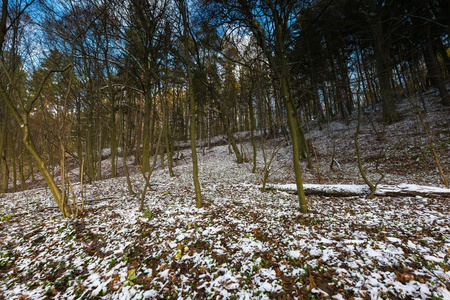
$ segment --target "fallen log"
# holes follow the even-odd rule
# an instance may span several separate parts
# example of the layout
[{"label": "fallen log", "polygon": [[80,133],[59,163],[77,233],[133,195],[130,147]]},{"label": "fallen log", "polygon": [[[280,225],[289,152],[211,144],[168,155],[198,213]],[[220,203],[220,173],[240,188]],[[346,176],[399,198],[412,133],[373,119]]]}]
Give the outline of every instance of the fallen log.
[{"label": "fallen log", "polygon": [[[441,197],[450,199],[450,189],[430,186],[425,186],[410,184],[401,184],[397,185],[378,185],[374,196],[408,197],[413,197],[417,196],[439,198]],[[304,189],[305,195],[331,196],[338,197],[365,196],[370,195],[370,190],[368,186],[364,185],[330,184],[328,185],[314,184],[304,184]],[[266,189],[283,191],[295,194],[297,194],[297,189],[295,184],[287,184],[283,185],[268,185]]]}]

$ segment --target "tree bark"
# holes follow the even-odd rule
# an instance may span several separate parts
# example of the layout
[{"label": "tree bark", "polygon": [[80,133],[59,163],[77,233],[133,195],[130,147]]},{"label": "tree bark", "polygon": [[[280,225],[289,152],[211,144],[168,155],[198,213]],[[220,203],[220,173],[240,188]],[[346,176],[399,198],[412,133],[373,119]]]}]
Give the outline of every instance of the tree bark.
[{"label": "tree bark", "polygon": [[13,105],[11,100],[2,85],[0,88],[0,93],[2,97],[6,104],[18,123],[24,136],[23,137],[23,142],[25,146],[30,153],[34,160],[39,170],[47,184],[60,209],[61,212],[64,217],[68,217],[70,214],[67,205],[64,201],[60,190],[54,181],[43,160],[36,148],[34,144],[33,140],[30,134],[26,115],[21,116],[17,110]]},{"label": "tree bark", "polygon": [[3,45],[5,36],[7,32],[7,26],[6,26],[8,10],[8,0],[2,0],[2,12],[0,20],[0,53],[4,52],[3,51]]},{"label": "tree bark", "polygon": [[376,17],[371,21],[371,30],[373,41],[373,46],[376,70],[379,83],[382,103],[383,117],[384,122],[389,124],[397,122],[399,120],[399,116],[397,112],[391,84],[391,74],[389,66],[389,46],[388,41],[390,36],[390,32],[384,32],[383,27],[383,21],[381,17],[381,13],[376,6],[375,0],[368,0],[371,12],[376,13]]},{"label": "tree bark", "polygon": [[252,91],[250,89],[248,99],[249,112],[250,126],[250,128],[251,139],[253,158],[253,164],[252,173],[256,173],[257,156],[257,152],[255,140],[254,136],[255,126],[254,110],[253,103],[252,95]]},{"label": "tree bark", "polygon": [[122,152],[122,164],[124,171],[126,179],[128,191],[131,195],[135,195],[129,174],[128,165],[127,167],[128,145],[126,139],[127,135],[126,134],[125,122],[124,113],[122,108],[123,102],[124,91],[123,88],[120,92],[119,114],[120,122],[120,128],[119,137],[121,142]]},{"label": "tree bark", "polygon": [[380,91],[382,102],[383,118],[384,122],[389,124],[398,121],[399,117],[397,113],[396,108],[394,97],[390,81],[390,72],[385,61],[386,51],[381,43],[378,39],[382,39],[380,37],[375,39],[374,45],[374,49],[376,64],[376,69],[380,87]]},{"label": "tree bark", "polygon": [[173,171],[173,154],[171,150],[172,149],[171,144],[171,142],[169,138],[169,130],[170,132],[169,123],[169,116],[167,104],[167,100],[165,96],[164,94],[162,99],[163,103],[163,109],[164,121],[163,119],[164,127],[164,134],[166,153],[167,153],[168,165],[169,174],[171,177],[175,176],[174,172]]},{"label": "tree bark", "polygon": [[358,169],[359,169],[360,173],[363,178],[364,182],[368,185],[371,191],[371,192],[369,196],[372,199],[376,190],[376,185],[373,185],[368,178],[362,164],[361,154],[360,153],[359,142],[358,140],[360,131],[361,121],[361,107],[359,97],[359,95],[357,101],[358,117],[357,124],[357,128],[354,139],[356,152]]},{"label": "tree bark", "polygon": [[[17,192],[17,155],[12,155],[12,170],[13,174],[12,178],[13,182],[13,191],[14,193]],[[9,140],[10,148],[13,153],[19,153],[19,151],[23,151],[21,149],[21,145],[18,145],[16,150],[16,146],[13,142],[13,137],[11,133],[9,135]]]},{"label": "tree bark", "polygon": [[292,102],[288,88],[288,66],[286,60],[282,30],[282,26],[279,14],[272,0],[269,0],[268,3],[271,9],[275,28],[275,48],[276,57],[274,58],[271,53],[269,53],[264,37],[264,33],[257,28],[254,27],[250,28],[253,30],[260,47],[264,50],[272,69],[278,72],[281,88],[281,96],[287,112],[287,119],[292,141],[293,161],[297,187],[300,210],[303,213],[307,213],[308,209],[303,187],[302,173],[300,163],[299,125],[296,116],[293,103]]},{"label": "tree bark", "polygon": [[[0,84],[0,96],[5,103],[9,111],[17,122],[23,135],[23,143],[33,158],[39,170],[48,186],[64,217],[68,217],[70,214],[67,204],[63,198],[60,190],[53,179],[35,145],[29,129],[28,118],[29,111],[31,111],[32,107],[24,108],[22,99],[19,99],[21,112],[15,107],[9,95],[2,84]],[[63,72],[70,67],[70,65],[62,70],[54,70],[50,71],[44,81],[48,78],[51,73],[56,72]],[[12,80],[8,73],[9,81]]]},{"label": "tree bark", "polygon": [[185,0],[179,0],[180,11],[182,16],[183,24],[184,53],[186,62],[186,69],[188,78],[189,86],[189,106],[190,110],[189,114],[190,124],[190,131],[189,129],[190,139],[193,170],[193,180],[195,189],[196,201],[196,207],[199,208],[203,207],[203,203],[201,193],[201,189],[198,177],[198,165],[196,147],[196,111],[194,91],[194,85],[192,72],[191,67],[191,59],[189,49],[188,31],[188,27],[187,14],[185,4],[186,6]]},{"label": "tree bark", "polygon": [[88,109],[87,118],[87,130],[86,145],[85,150],[86,160],[85,158],[87,168],[86,169],[88,175],[90,180],[96,180],[96,172],[94,155],[95,151],[94,142],[94,131],[93,112],[93,108],[92,107]]},{"label": "tree bark", "polygon": [[229,139],[229,142],[235,154],[238,165],[239,164],[243,163],[243,157],[236,143],[236,141],[232,133],[230,126],[225,117],[223,111],[222,107],[219,107],[219,116],[227,134]]},{"label": "tree bark", "polygon": [[0,184],[0,193],[6,193],[8,188],[9,179],[9,175],[8,160],[7,161],[8,153],[7,149],[8,141],[8,136],[9,134],[7,130],[7,124],[8,120],[7,113],[5,109],[7,107],[3,107],[0,111],[3,117],[0,123],[0,177],[1,175]]},{"label": "tree bark", "polygon": [[[151,111],[150,96],[146,95],[145,94],[144,114],[143,123],[144,121],[142,136],[143,134],[142,141],[142,165],[144,169],[144,172],[148,172],[150,169],[150,152],[151,130],[150,125]],[[136,146],[140,147],[140,145]]]},{"label": "tree bark", "polygon": [[[0,122],[0,168],[1,172],[0,189],[0,193],[6,193],[8,188],[9,175],[9,171],[7,163],[7,129],[6,131],[8,118],[7,115],[7,109],[3,100],[0,108],[0,112],[2,119]],[[2,12],[0,20],[0,55],[4,54],[3,53],[3,48],[4,38],[6,34],[7,30],[6,24],[8,11],[8,0],[2,0]]]},{"label": "tree bark", "polygon": [[[116,130],[116,120],[115,107],[116,103],[115,98],[115,93],[113,88],[112,87],[112,80],[110,79],[110,75],[109,68],[107,67],[109,86],[110,84],[110,95],[111,99],[110,108],[110,133],[111,163],[112,174],[111,175],[113,178],[116,177],[117,171],[117,163],[116,165],[117,157],[117,146],[118,144]],[[125,151],[123,148],[121,152]],[[122,155],[124,155],[123,152]]]}]

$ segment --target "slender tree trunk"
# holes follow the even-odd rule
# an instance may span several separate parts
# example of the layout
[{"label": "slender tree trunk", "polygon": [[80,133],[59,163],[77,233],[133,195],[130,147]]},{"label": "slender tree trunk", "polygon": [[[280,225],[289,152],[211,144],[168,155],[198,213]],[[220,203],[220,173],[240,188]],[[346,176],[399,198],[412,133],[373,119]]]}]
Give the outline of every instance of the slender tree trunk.
[{"label": "slender tree trunk", "polygon": [[189,105],[185,105],[184,118],[184,137],[184,141],[187,142],[189,138],[189,126],[186,125],[190,123],[189,122],[190,118]]},{"label": "slender tree trunk", "polygon": [[[0,122],[0,168],[1,172],[0,189],[0,193],[6,193],[8,188],[9,176],[9,171],[7,159],[7,153],[8,134],[7,129],[8,119],[7,108],[5,102],[6,101],[2,101],[0,109],[0,114],[2,118]],[[2,0],[2,9],[0,23],[0,55],[3,54],[3,48],[4,38],[7,32],[7,24],[8,4],[8,0]]]},{"label": "slender tree trunk", "polygon": [[[29,132],[28,123],[26,122],[26,118],[20,117],[19,113],[13,113],[18,123],[19,123],[24,136],[23,138],[23,142],[25,146],[30,153],[34,160],[39,170],[47,184],[64,217],[68,217],[70,214],[68,210],[67,203],[65,203],[60,190],[53,179],[45,164],[45,163],[37,150],[35,146],[32,138]],[[8,106],[11,110],[15,110],[15,109],[10,102],[9,104],[7,99]],[[6,94],[2,88],[1,92],[4,99]]]},{"label": "slender tree trunk", "polygon": [[193,172],[193,180],[195,189],[196,199],[196,207],[199,208],[203,207],[203,203],[201,193],[201,189],[198,177],[198,165],[196,147],[196,112],[195,105],[194,88],[192,72],[191,67],[191,59],[189,50],[188,29],[187,16],[185,4],[185,0],[179,0],[180,10],[183,20],[183,29],[184,47],[184,51],[186,62],[186,66],[189,84],[190,122],[190,139],[192,156]]},{"label": "slender tree trunk", "polygon": [[211,148],[211,121],[210,123],[211,117],[211,113],[209,109],[207,111],[207,146],[209,151]]},{"label": "slender tree trunk", "polygon": [[[382,102],[383,116],[384,123],[394,123],[399,120],[399,116],[397,112],[391,84],[391,74],[389,66],[389,49],[387,43],[389,33],[383,32],[383,25],[381,19],[378,17],[371,26],[373,41],[373,45],[376,69],[379,83]],[[377,11],[374,7],[371,11]],[[373,4],[373,0],[368,1]]]},{"label": "slender tree trunk", "polygon": [[439,51],[443,59],[444,67],[447,73],[447,79],[450,79],[450,58],[448,54],[447,53],[447,49],[444,45],[441,39],[436,41],[436,46],[438,47],[438,51]]},{"label": "slender tree trunk", "polygon": [[97,173],[96,180],[102,180],[102,154],[103,142],[102,142],[104,137],[103,136],[102,120],[100,116],[99,116],[98,120],[99,136],[97,143],[97,158],[96,156],[97,164]]},{"label": "slender tree trunk", "polygon": [[444,105],[450,105],[450,96],[446,88],[444,79],[435,52],[433,48],[432,42],[429,37],[424,53],[425,62],[428,72],[428,76],[431,82],[432,86],[437,88],[439,92],[441,99],[441,103]]},{"label": "slender tree trunk", "polygon": [[0,122],[0,169],[1,173],[0,174],[1,178],[0,183],[0,193],[6,193],[8,188],[9,179],[8,156],[7,145],[8,147],[8,136],[11,134],[7,130],[7,125],[8,119],[6,109],[4,106],[1,111],[3,118]]},{"label": "slender tree trunk", "polygon": [[79,179],[80,183],[84,174],[81,174],[81,169],[84,169],[84,166],[81,165],[85,163],[83,151],[82,131],[81,128],[82,127],[81,120],[81,106],[80,101],[76,101],[76,110],[77,130],[76,128],[77,136],[77,155],[80,173],[79,171]]},{"label": "slender tree trunk", "polygon": [[34,171],[33,162],[31,157],[28,152],[27,154],[28,164],[28,165],[30,169],[31,181],[34,182],[35,180]]},{"label": "slender tree trunk", "polygon": [[251,141],[253,153],[253,164],[252,173],[256,173],[257,156],[257,152],[255,140],[254,135],[255,126],[254,109],[253,104],[252,93],[250,89],[249,94],[248,102],[249,110],[250,127]]},{"label": "slender tree trunk", "polygon": [[91,107],[88,112],[87,121],[87,127],[86,148],[85,146],[86,152],[86,159],[85,159],[87,166],[86,170],[90,180],[96,180],[96,172],[94,155],[95,151],[94,142],[94,131],[93,112]]},{"label": "slender tree trunk", "polygon": [[2,0],[2,10],[0,22],[0,53],[3,53],[3,45],[5,36],[7,32],[7,26],[8,6],[8,0]]},{"label": "slender tree trunk", "polygon": [[[368,93],[365,82],[365,79],[362,72],[362,62],[360,58],[359,51],[359,49],[356,49],[355,54],[356,52],[357,64],[357,69],[359,77],[359,81],[361,84],[361,85],[364,95],[365,103],[367,107],[370,103],[370,101]],[[360,103],[359,105],[361,105]]]},{"label": "slender tree trunk", "polygon": [[[148,173],[144,172],[143,171],[143,175],[145,182],[145,183],[143,191],[141,195],[140,205],[139,210],[142,211],[144,210],[145,202],[145,198],[147,190],[147,189],[151,188],[150,185],[150,179],[153,172],[156,166],[158,155],[159,151],[160,153],[162,135],[163,135],[163,128],[160,128],[160,131],[158,135],[158,139],[155,146],[155,151],[153,157],[153,161],[151,165]],[[153,148],[154,143],[152,141],[150,149],[154,149]]]},{"label": "slender tree trunk", "polygon": [[64,200],[62,196],[61,192],[48,171],[44,161],[42,159],[35,146],[34,145],[33,141],[29,135],[28,128],[24,129],[24,143],[27,149],[30,153],[34,159],[35,163],[43,176],[59,207],[64,217],[68,217],[70,214],[68,210],[67,204]]},{"label": "slender tree trunk", "polygon": [[150,154],[151,148],[150,150],[151,132],[150,124],[151,118],[151,111],[150,96],[146,95],[145,96],[145,104],[143,122],[144,122],[142,135],[143,135],[142,139],[143,143],[142,148],[142,165],[144,169],[144,172],[148,172],[150,169]]},{"label": "slender tree trunk", "polygon": [[21,115],[13,104],[10,97],[2,85],[0,83],[0,96],[6,104],[7,108],[16,120],[23,135],[23,142],[25,146],[33,158],[39,170],[47,184],[53,196],[59,207],[61,212],[64,217],[68,217],[70,214],[68,210],[67,203],[64,202],[61,192],[47,168],[44,161],[36,148],[33,140],[29,130],[28,120],[28,116],[26,112]]},{"label": "slender tree trunk", "polygon": [[[110,134],[111,172],[111,176],[112,178],[116,177],[117,171],[117,151],[118,143],[116,129],[117,131],[116,118],[116,93],[113,86],[113,80],[109,64],[109,60],[107,58],[105,61],[106,77],[108,86],[110,101],[109,114],[110,112],[109,121]],[[104,56],[106,59],[109,55],[108,51],[110,50],[109,45],[110,42],[108,33],[105,36],[106,39],[104,43],[108,46],[104,48]],[[103,14],[104,19],[103,22],[104,27],[103,29],[105,33],[108,31],[108,24],[107,15]],[[104,3],[105,4],[109,3],[105,0]]]},{"label": "slender tree trunk", "polygon": [[25,173],[24,159],[24,155],[25,155],[23,150],[22,150],[19,157],[19,173],[20,179],[21,191],[22,191],[26,190]]},{"label": "slender tree trunk", "polygon": [[302,213],[307,213],[308,211],[307,203],[304,192],[303,186],[302,173],[300,163],[300,150],[298,138],[298,124],[296,119],[294,115],[294,111],[293,106],[289,98],[288,93],[286,79],[282,78],[283,99],[287,110],[288,123],[289,129],[291,133],[292,144],[293,158],[294,168],[298,193],[299,203],[300,209]]},{"label": "slender tree trunk", "polygon": [[299,129],[300,127],[297,120],[296,115],[288,87],[288,67],[284,49],[283,36],[281,31],[282,25],[279,18],[278,12],[274,7],[272,2],[270,0],[271,9],[274,16],[276,40],[276,46],[278,49],[280,66],[281,70],[280,72],[281,94],[287,113],[288,124],[291,135],[292,142],[293,160],[296,182],[298,193],[299,206],[302,213],[308,213],[308,208],[303,186],[302,174],[300,162],[300,154]]},{"label": "slender tree trunk", "polygon": [[[115,95],[111,94],[111,98],[110,117],[110,129],[111,135],[110,133],[111,161],[112,174],[111,175],[113,178],[116,177],[117,171],[117,167],[116,163],[117,159],[117,143],[116,126],[115,105]],[[114,93],[112,88],[110,93]],[[122,152],[124,151],[122,148]]]},{"label": "slender tree trunk", "polygon": [[[190,67],[190,63],[188,63],[188,70],[189,86],[190,108],[190,139],[192,156],[193,172],[193,179],[195,188],[196,200],[196,207],[199,208],[203,207],[203,203],[201,195],[201,190],[199,181],[198,176],[198,167],[196,147],[196,125],[195,100],[193,92],[194,88],[193,87],[193,80]],[[188,62],[191,58],[187,58]]]},{"label": "slender tree trunk", "polygon": [[243,163],[243,157],[238,147],[235,139],[231,130],[230,125],[228,125],[228,123],[225,117],[222,109],[220,107],[219,116],[229,138],[229,142],[235,154],[237,161],[238,165],[239,164]]},{"label": "slender tree trunk", "polygon": [[[12,155],[12,163],[13,181],[13,192],[17,192],[17,155]],[[11,149],[14,153],[18,153],[20,150],[21,146],[19,145],[18,145],[16,150],[16,146],[13,142],[13,138],[11,133],[9,136],[9,142]]]},{"label": "slender tree trunk", "polygon": [[[165,170],[165,151],[164,147],[161,147],[160,150],[161,167],[162,170]],[[162,128],[160,129],[164,131],[164,129]],[[164,125],[163,126],[164,128]]]},{"label": "slender tree trunk", "polygon": [[358,140],[360,131],[361,119],[361,109],[360,105],[359,96],[358,95],[357,105],[358,113],[358,117],[357,128],[354,139],[357,158],[357,162],[358,168],[362,177],[363,177],[364,182],[368,185],[371,191],[371,194],[367,197],[369,198],[373,198],[376,190],[376,186],[371,183],[367,176],[362,164],[361,154],[360,153],[359,142]]},{"label": "slender tree trunk", "polygon": [[163,105],[164,113],[163,111],[164,117],[164,132],[165,146],[167,155],[168,165],[169,174],[171,177],[175,176],[173,170],[173,158],[172,160],[173,155],[171,144],[169,137],[170,128],[169,127],[169,117],[167,104],[167,100],[164,94],[163,99]]},{"label": "slender tree trunk", "polygon": [[[307,168],[310,169],[312,168],[312,162],[308,144],[306,139],[305,136],[304,131],[301,125],[299,123],[298,126],[298,132],[300,147],[300,153],[302,158],[306,158],[307,162]],[[298,115],[295,109],[294,111],[294,117],[295,115],[298,121],[299,119]]]},{"label": "slender tree trunk", "polygon": [[63,141],[63,139],[60,135],[59,141],[60,149],[60,156],[61,154],[60,163],[60,168],[61,188],[61,193],[62,201],[63,203],[67,203],[66,194],[66,173],[65,154],[65,149]]},{"label": "slender tree trunk", "polygon": [[339,65],[339,69],[342,85],[343,93],[345,96],[344,101],[346,112],[349,116],[351,114],[354,108],[352,90],[350,85],[350,81],[348,67],[347,68],[348,63],[346,59],[343,58],[348,56],[347,55],[341,47],[341,52],[338,56]]},{"label": "slender tree trunk", "polygon": [[123,99],[123,95],[124,91],[122,90],[121,89],[119,108],[120,127],[119,137],[121,142],[122,154],[122,164],[124,171],[126,179],[128,191],[131,195],[135,195],[129,174],[127,163],[128,149],[126,139],[127,134],[126,133],[125,124],[125,120],[123,111],[122,107]]},{"label": "slender tree trunk", "polygon": [[142,122],[143,118],[143,109],[144,111],[143,104],[144,100],[143,95],[144,94],[140,93],[139,98],[140,98],[138,108],[138,110],[135,117],[135,123],[136,125],[134,129],[134,133],[135,139],[134,137],[133,141],[131,149],[133,151],[134,149],[135,156],[135,160],[138,162],[142,163],[142,159],[141,159],[143,155],[141,146],[143,134],[143,126]]}]

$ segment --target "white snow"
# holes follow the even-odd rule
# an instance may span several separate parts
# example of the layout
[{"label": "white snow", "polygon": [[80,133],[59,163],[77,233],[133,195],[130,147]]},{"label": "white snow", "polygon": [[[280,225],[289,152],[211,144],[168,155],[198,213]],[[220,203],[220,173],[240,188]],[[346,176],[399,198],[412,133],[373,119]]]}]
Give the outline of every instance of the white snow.
[{"label": "white snow", "polygon": [[[297,196],[282,191],[295,189],[295,185],[271,185],[277,189],[264,193],[259,190],[260,178],[248,170],[248,165],[237,165],[225,145],[208,152],[200,162],[202,189],[206,206],[200,210],[195,207],[190,165],[176,166],[177,177],[171,178],[166,171],[156,170],[152,176],[152,189],[146,194],[145,203],[151,218],[138,210],[139,200],[128,194],[125,179],[119,178],[106,180],[84,187],[88,198],[99,200],[87,203],[85,215],[75,219],[62,219],[51,198],[49,191],[42,189],[0,196],[0,217],[11,215],[11,219],[0,221],[0,298],[19,299],[27,294],[30,299],[52,298],[69,299],[96,297],[104,299],[145,299],[174,297],[180,299],[220,299],[234,297],[238,299],[273,299],[284,294],[295,294],[296,300],[313,296],[336,299],[378,299],[384,297],[392,299],[426,299],[442,297],[448,300],[450,241],[449,199],[422,197],[380,197],[370,200],[357,196],[347,198],[309,196],[308,203],[311,213],[299,213]],[[308,185],[304,188],[329,189],[367,193],[367,187],[355,185]],[[400,184],[396,190],[446,193],[445,189]],[[136,192],[142,191],[144,180],[140,174],[130,177]],[[75,193],[80,193],[79,186],[74,185]],[[314,282],[328,285],[327,290]],[[380,191],[389,189],[380,185]]]}]

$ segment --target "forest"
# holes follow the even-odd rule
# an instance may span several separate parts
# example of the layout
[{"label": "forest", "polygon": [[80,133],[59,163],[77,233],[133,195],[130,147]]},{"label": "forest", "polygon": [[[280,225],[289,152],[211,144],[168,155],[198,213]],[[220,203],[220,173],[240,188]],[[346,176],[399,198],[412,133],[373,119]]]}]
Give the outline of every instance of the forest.
[{"label": "forest", "polygon": [[448,0],[125,0],[2,0],[0,39],[0,299],[450,299],[450,104],[450,4]]}]

